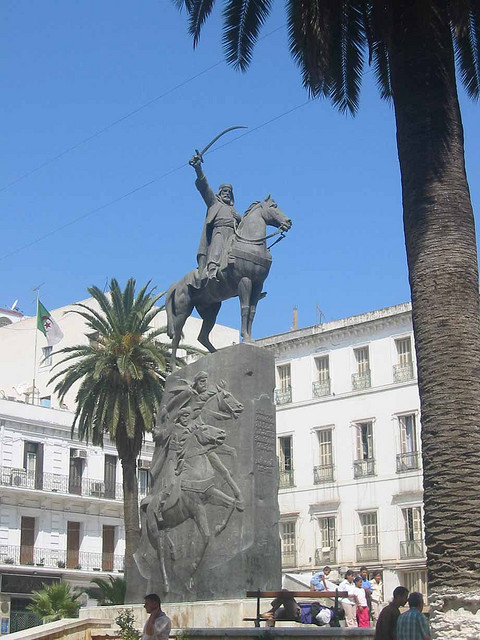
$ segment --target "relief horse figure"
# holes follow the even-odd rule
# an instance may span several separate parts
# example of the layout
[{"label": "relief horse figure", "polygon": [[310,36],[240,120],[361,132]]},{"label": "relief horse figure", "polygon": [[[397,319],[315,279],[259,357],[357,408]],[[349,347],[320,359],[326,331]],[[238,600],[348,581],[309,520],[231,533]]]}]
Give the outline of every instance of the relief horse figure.
[{"label": "relief horse figure", "polygon": [[[225,250],[225,254],[216,279],[209,279],[205,282],[199,283],[199,276],[197,268],[190,272],[181,280],[170,287],[166,296],[167,332],[172,341],[171,365],[174,370],[177,349],[185,322],[195,307],[203,321],[198,338],[199,342],[211,352],[216,351],[209,339],[209,335],[215,323],[222,301],[238,296],[241,308],[241,339],[246,342],[251,342],[252,325],[258,301],[263,297],[262,288],[270,269],[272,259],[266,240],[277,233],[283,233],[291,228],[292,222],[281,210],[271,197],[267,196],[263,202],[254,202],[245,213]],[[266,230],[268,224],[280,230],[274,234],[267,235]]]},{"label": "relief horse figure", "polygon": [[[141,574],[146,578],[150,578],[152,573],[152,549],[159,564],[165,591],[169,592],[169,581],[165,564],[165,549],[169,547],[171,560],[176,560],[172,541],[167,532],[188,520],[193,520],[200,534],[201,541],[199,551],[192,560],[190,582],[193,583],[194,575],[200,565],[211,538],[206,508],[208,504],[224,507],[227,511],[225,517],[214,528],[214,535],[219,535],[226,527],[235,510],[244,511],[244,501],[240,490],[231,473],[219,458],[218,451],[236,458],[236,450],[225,444],[226,434],[225,430],[193,420],[191,408],[186,407],[179,410],[174,420],[167,429],[167,434],[163,441],[166,451],[165,459],[158,474],[153,479],[153,486],[150,495],[142,501],[141,510],[142,542],[134,557]],[[206,412],[214,416],[228,416],[237,417],[244,407],[226,390],[220,389],[218,394],[210,399],[207,404],[216,399],[216,408],[208,407]],[[229,495],[215,486],[216,475],[227,484],[233,495]]]}]

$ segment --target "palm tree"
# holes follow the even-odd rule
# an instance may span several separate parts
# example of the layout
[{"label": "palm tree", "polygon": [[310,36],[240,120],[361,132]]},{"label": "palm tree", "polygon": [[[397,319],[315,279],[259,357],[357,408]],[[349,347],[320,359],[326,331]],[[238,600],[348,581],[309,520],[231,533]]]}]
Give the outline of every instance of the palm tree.
[{"label": "palm tree", "polygon": [[127,584],[125,579],[121,577],[117,577],[110,575],[108,581],[101,578],[92,579],[91,582],[97,586],[95,587],[87,588],[85,591],[90,598],[98,600],[102,606],[117,605],[124,605],[125,600]]},{"label": "palm tree", "polygon": [[35,613],[43,619],[46,623],[51,622],[65,618],[71,618],[78,617],[78,612],[80,605],[77,601],[81,593],[73,593],[68,583],[59,582],[48,585],[44,584],[42,590],[34,591],[32,595],[32,603],[26,607]]},{"label": "palm tree", "polygon": [[[480,374],[479,283],[474,222],[464,162],[463,130],[457,92],[455,60],[466,91],[474,100],[480,96],[480,4],[478,0],[287,0],[290,50],[301,71],[304,85],[313,96],[327,96],[340,111],[357,112],[365,57],[373,66],[381,96],[393,102],[397,128],[397,141],[402,183],[405,235],[412,300],[422,417],[425,523],[428,568],[435,627],[448,634],[449,625],[442,614],[449,596],[471,593],[480,578],[480,538],[473,514],[479,512],[480,454],[477,419],[480,414]],[[248,67],[259,31],[273,4],[272,0],[224,0],[224,43],[227,61],[243,72]],[[188,11],[190,32],[196,46],[202,26],[212,10],[216,0],[174,0]]]},{"label": "palm tree", "polygon": [[164,388],[170,346],[157,340],[158,336],[166,332],[164,327],[152,331],[151,324],[163,308],[154,306],[163,294],[154,295],[148,284],[135,295],[135,279],[130,279],[122,291],[117,281],[112,278],[109,295],[94,286],[87,290],[100,307],[100,312],[78,303],[76,312],[85,319],[87,327],[95,332],[96,339],[89,344],[66,347],[58,352],[66,356],[55,366],[69,365],[54,375],[50,382],[58,380],[54,390],[61,402],[69,390],[79,381],[72,435],[76,430],[80,440],[92,441],[93,445],[102,446],[105,433],[115,443],[122,466],[125,533],[125,570],[127,579],[140,534],[136,461],[140,453],[145,432],[151,430]]}]

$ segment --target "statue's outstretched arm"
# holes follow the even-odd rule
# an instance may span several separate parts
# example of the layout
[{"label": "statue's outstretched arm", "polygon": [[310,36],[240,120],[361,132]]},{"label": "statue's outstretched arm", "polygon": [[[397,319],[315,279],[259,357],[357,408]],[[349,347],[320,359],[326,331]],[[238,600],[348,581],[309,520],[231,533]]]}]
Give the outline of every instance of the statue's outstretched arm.
[{"label": "statue's outstretched arm", "polygon": [[208,182],[202,167],[202,159],[200,155],[195,155],[190,159],[189,163],[194,169],[196,173],[197,178],[196,179],[195,184],[206,204],[209,208],[215,201],[215,195]]}]

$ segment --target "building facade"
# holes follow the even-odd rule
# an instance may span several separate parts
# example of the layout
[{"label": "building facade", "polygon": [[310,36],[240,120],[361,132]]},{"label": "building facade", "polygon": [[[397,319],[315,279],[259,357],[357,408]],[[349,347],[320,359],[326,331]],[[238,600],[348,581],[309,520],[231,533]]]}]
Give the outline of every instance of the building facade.
[{"label": "building facade", "polygon": [[[0,327],[0,629],[2,634],[39,624],[33,614],[27,610],[32,591],[41,588],[42,584],[62,580],[82,589],[90,585],[92,578],[123,574],[124,540],[122,473],[115,446],[106,438],[102,449],[77,440],[71,433],[76,389],[69,393],[62,404],[57,398],[49,381],[58,358],[55,351],[62,347],[86,343],[96,337],[89,334],[82,318],[72,312],[73,306],[51,312],[64,334],[63,340],[53,349],[47,346],[43,334],[38,332],[34,372],[34,351],[36,318],[24,318]],[[139,498],[145,497],[149,487],[149,467],[153,452],[153,442],[147,434],[138,463]],[[238,342],[238,331],[217,325],[212,332],[214,343],[221,347]],[[200,347],[195,340],[202,321],[191,317],[185,327],[185,343]],[[166,320],[163,314],[155,319],[157,328]],[[94,307],[93,300],[86,300],[85,304]]]},{"label": "building facade", "polygon": [[283,572],[301,574],[307,581],[313,572],[328,564],[339,572],[365,565],[371,570],[383,570],[385,595],[387,599],[398,584],[426,593],[426,566],[423,532],[422,480],[419,401],[410,304],[405,304],[262,339],[256,343],[273,351],[276,359],[276,392],[278,451],[280,470],[280,502]]}]

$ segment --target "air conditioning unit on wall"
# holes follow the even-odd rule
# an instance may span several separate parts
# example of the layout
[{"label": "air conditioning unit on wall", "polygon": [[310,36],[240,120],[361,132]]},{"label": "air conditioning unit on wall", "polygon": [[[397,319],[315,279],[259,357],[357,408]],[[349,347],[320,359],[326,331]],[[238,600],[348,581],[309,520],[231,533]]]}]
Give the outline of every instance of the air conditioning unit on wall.
[{"label": "air conditioning unit on wall", "polygon": [[85,450],[78,449],[74,449],[72,453],[72,458],[79,459],[86,459],[87,457],[87,451]]},{"label": "air conditioning unit on wall", "polygon": [[139,458],[138,461],[138,468],[141,469],[150,469],[151,463],[151,461],[146,459],[143,459]]},{"label": "air conditioning unit on wall", "polygon": [[15,468],[11,470],[11,486],[26,486],[27,472],[23,469],[17,469]]}]

